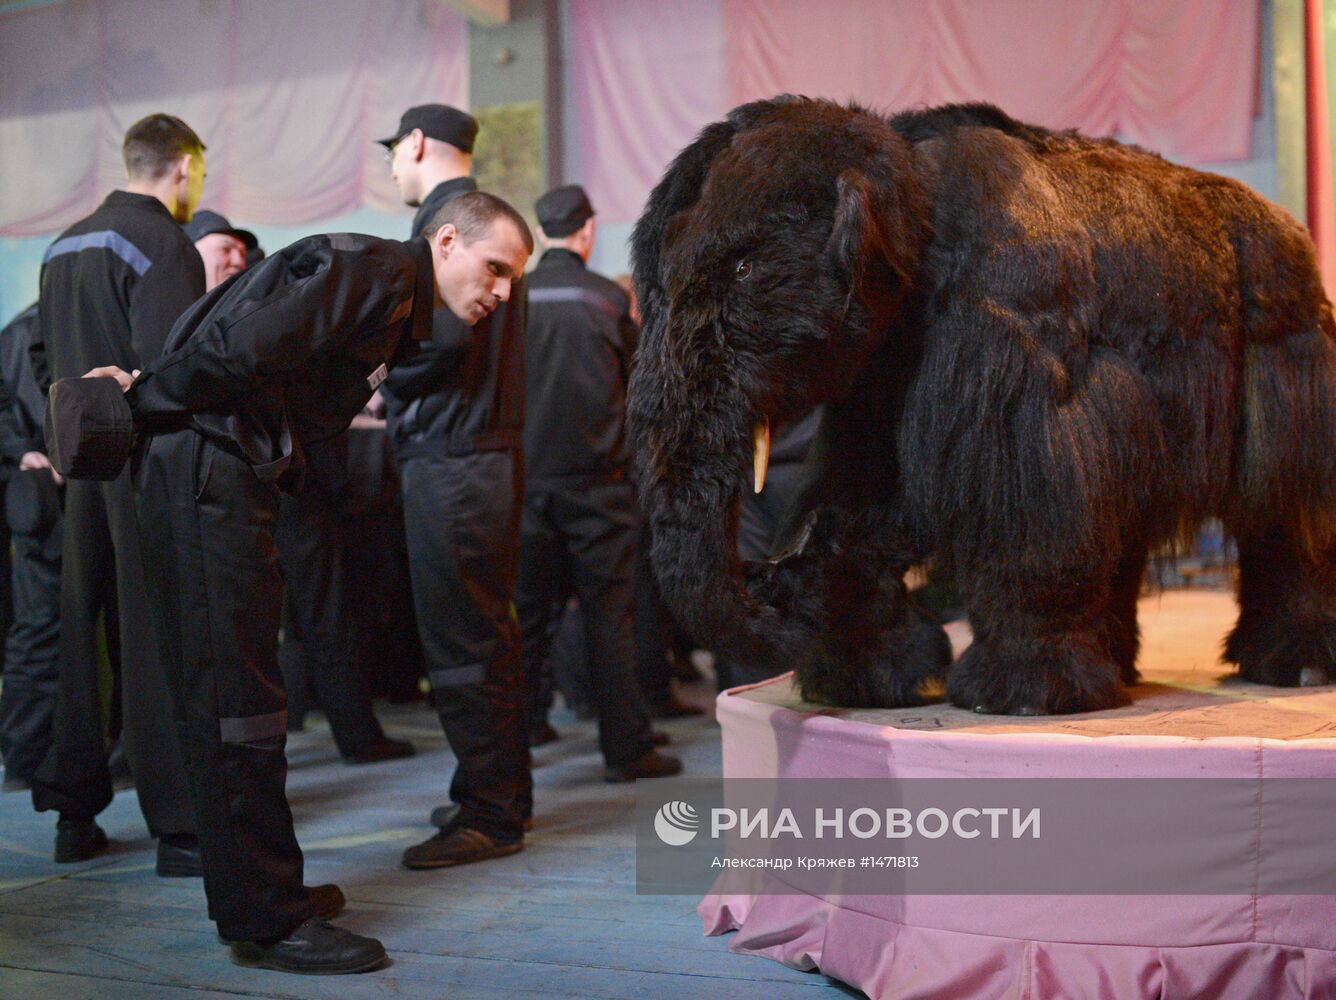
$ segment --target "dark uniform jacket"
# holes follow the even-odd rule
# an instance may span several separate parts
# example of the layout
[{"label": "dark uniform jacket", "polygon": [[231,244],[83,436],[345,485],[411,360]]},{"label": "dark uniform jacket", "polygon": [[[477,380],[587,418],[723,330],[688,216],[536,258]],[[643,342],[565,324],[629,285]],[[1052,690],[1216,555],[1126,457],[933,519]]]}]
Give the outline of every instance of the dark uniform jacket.
[{"label": "dark uniform jacket", "polygon": [[11,321],[0,333],[0,455],[4,458],[4,472],[17,467],[24,454],[35,451],[45,453],[43,438],[44,400],[34,378],[28,356],[28,348],[37,323],[38,304],[34,303]]},{"label": "dark uniform jacket", "polygon": [[625,424],[627,383],[637,338],[626,294],[613,281],[588,270],[580,256],[561,247],[548,250],[527,280],[529,312],[525,346],[527,374],[526,424],[524,438],[527,492],[533,492],[626,475],[630,456]]},{"label": "dark uniform jacket", "polygon": [[91,368],[113,364],[129,372],[158,357],[177,318],[206,290],[202,259],[164,205],[156,197],[114,190],[94,213],[65,231],[45,252],[41,274],[41,309],[37,331],[30,348],[34,374],[43,391],[56,379],[82,376]]},{"label": "dark uniform jacket", "polygon": [[258,476],[294,493],[300,484],[303,446],[338,435],[362,408],[410,338],[428,338],[435,299],[431,251],[425,240],[401,242],[350,233],[305,237],[219,285],[182,316],[172,331],[165,356],[146,367],[126,395],[138,425],[147,429],[180,427],[188,421],[194,429],[251,464]]},{"label": "dark uniform jacket", "polygon": [[[524,420],[524,369],[523,340],[525,305],[522,283],[513,285],[510,302],[504,302],[472,328],[467,326],[448,309],[437,310],[429,343],[410,348],[382,388],[387,410],[388,428],[400,461],[422,455],[464,455],[479,451],[519,448]],[[419,237],[441,206],[454,197],[478,188],[471,178],[459,178],[439,184],[422,203],[414,219],[412,234]]]}]

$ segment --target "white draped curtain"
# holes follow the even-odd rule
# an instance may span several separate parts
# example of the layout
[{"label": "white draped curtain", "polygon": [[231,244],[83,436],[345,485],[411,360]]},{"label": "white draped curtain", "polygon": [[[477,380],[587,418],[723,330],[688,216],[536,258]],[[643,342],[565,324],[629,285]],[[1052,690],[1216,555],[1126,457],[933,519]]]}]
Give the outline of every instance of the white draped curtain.
[{"label": "white draped curtain", "polygon": [[160,110],[183,117],[208,146],[204,204],[250,222],[286,225],[326,218],[365,206],[389,212],[402,206],[375,139],[392,134],[404,108],[429,101],[468,107],[468,30],[465,18],[437,0],[70,0],[0,14],[0,236],[50,235],[91,212],[110,189],[125,184],[119,146],[126,127],[144,115]]}]

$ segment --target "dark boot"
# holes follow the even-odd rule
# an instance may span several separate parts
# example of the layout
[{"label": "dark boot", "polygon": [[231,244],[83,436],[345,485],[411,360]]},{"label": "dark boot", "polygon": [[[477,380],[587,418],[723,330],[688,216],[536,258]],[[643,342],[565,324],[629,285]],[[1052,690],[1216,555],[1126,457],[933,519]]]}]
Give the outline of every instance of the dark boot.
[{"label": "dark boot", "polygon": [[104,852],[108,845],[108,840],[104,831],[90,818],[69,818],[62,816],[58,819],[55,841],[54,858],[55,863],[73,863],[88,860]]},{"label": "dark boot", "polygon": [[234,942],[229,945],[231,961],[238,965],[306,975],[328,975],[364,972],[380,967],[388,960],[382,944],[376,939],[361,936],[312,917],[293,930],[287,938],[271,942]]}]

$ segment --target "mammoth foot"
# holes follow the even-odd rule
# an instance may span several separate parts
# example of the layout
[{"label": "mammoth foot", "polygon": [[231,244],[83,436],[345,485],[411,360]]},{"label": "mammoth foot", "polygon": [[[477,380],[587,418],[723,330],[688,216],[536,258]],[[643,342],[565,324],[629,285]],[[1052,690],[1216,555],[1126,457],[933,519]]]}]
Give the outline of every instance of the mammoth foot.
[{"label": "mammoth foot", "polygon": [[1044,643],[1009,644],[1003,641],[981,641],[977,638],[950,670],[947,685],[947,697],[955,705],[985,714],[1031,715],[1062,714],[1103,710],[1128,703],[1128,698],[1120,683],[1120,669],[1107,654],[1103,643],[1072,638]]},{"label": "mammoth foot", "polygon": [[1261,624],[1246,624],[1241,620],[1229,637],[1225,646],[1224,659],[1238,664],[1240,677],[1250,682],[1282,687],[1317,686],[1336,682],[1336,622],[1328,620],[1314,621],[1297,620],[1292,617],[1279,616]]},{"label": "mammoth foot", "polygon": [[794,671],[804,700],[843,707],[908,707],[940,699],[931,683],[944,681],[951,659],[950,643],[943,629],[911,604],[893,621],[877,613],[867,615],[868,620],[855,624],[846,616],[815,637],[795,662]]},{"label": "mammoth foot", "polygon": [[788,653],[804,700],[842,707],[900,707],[926,703],[926,682],[943,679],[951,660],[950,644],[943,629],[911,601],[902,579],[907,563],[864,543],[852,519],[827,514],[815,521],[801,552],[777,563],[753,564],[748,571],[748,587],[757,599],[777,609],[802,637]]}]

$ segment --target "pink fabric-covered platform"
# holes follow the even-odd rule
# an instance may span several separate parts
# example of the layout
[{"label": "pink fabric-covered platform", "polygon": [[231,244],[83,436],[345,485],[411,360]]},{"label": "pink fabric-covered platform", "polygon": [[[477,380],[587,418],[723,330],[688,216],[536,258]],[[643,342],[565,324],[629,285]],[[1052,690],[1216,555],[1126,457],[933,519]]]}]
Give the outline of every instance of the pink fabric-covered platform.
[{"label": "pink fabric-covered platform", "polygon": [[[1281,998],[1336,998],[1336,896],[1218,896],[818,896],[707,895],[698,906],[707,935],[736,931],[729,950],[773,959],[795,968],[820,970],[880,998],[1042,998],[1274,1000]],[[1171,592],[1141,602],[1143,683],[1133,692],[1133,705],[1105,712],[1045,719],[980,716],[944,705],[892,710],[836,710],[802,703],[788,675],[719,696],[725,778],[1164,777],[1336,777],[1336,687],[1284,690],[1226,681],[1227,669],[1217,662],[1220,641],[1236,614],[1229,594]],[[1259,830],[1258,843],[1238,863],[1251,866],[1268,847],[1267,831]],[[952,635],[958,646],[968,642],[968,633]]]}]

